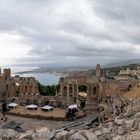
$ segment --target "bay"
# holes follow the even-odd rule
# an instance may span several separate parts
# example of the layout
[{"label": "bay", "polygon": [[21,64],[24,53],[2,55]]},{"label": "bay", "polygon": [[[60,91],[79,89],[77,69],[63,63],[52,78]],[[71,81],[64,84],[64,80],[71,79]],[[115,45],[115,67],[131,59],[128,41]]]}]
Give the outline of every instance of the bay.
[{"label": "bay", "polygon": [[37,67],[31,67],[27,66],[29,67],[17,66],[13,66],[11,67],[10,67],[12,72],[12,76],[18,75],[22,77],[35,77],[35,79],[39,81],[41,84],[46,85],[54,85],[58,84],[59,80],[59,79],[62,75],[61,74],[53,73],[33,73],[19,74],[15,74],[18,72],[29,71],[39,68]]},{"label": "bay", "polygon": [[46,85],[57,85],[59,81],[59,78],[62,76],[59,75],[47,73],[29,73],[27,74],[21,74],[18,76],[25,77],[35,77],[35,79],[39,81],[41,84]]}]

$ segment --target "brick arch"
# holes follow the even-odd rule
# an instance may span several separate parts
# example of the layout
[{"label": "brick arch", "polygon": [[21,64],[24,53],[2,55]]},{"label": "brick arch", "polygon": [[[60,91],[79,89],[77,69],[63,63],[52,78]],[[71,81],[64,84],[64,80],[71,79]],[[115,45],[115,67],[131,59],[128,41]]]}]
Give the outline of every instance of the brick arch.
[{"label": "brick arch", "polygon": [[95,86],[94,88],[93,86],[93,95],[97,95],[97,88],[99,88]]},{"label": "brick arch", "polygon": [[88,90],[88,85],[86,84],[79,84],[78,87],[79,92],[87,92]]},{"label": "brick arch", "polygon": [[71,96],[72,98],[73,94],[73,81],[72,83],[71,81],[67,83],[68,96]]},{"label": "brick arch", "polygon": [[67,86],[64,86],[63,89],[63,96],[67,96]]}]

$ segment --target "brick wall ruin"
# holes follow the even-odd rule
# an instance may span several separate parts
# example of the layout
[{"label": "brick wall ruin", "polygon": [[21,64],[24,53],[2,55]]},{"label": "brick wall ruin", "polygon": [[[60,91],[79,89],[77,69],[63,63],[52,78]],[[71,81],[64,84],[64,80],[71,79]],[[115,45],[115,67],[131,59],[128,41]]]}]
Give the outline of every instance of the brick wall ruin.
[{"label": "brick wall ruin", "polygon": [[6,99],[9,98],[16,97],[17,95],[17,86],[19,89],[18,97],[19,95],[20,97],[24,95],[35,95],[39,94],[37,82],[35,79],[36,78],[31,77],[25,78],[26,77],[14,76],[16,77],[11,76],[11,70],[9,69],[4,69],[2,74],[1,72],[0,75],[0,100]]}]

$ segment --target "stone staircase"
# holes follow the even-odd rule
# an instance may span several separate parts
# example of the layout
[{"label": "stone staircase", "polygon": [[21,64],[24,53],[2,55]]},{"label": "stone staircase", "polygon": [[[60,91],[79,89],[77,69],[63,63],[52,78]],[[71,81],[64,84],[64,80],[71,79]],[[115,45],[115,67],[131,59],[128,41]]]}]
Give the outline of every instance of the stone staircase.
[{"label": "stone staircase", "polygon": [[86,114],[88,115],[84,118],[82,118],[71,122],[67,122],[62,126],[58,128],[56,128],[56,132],[58,132],[62,131],[66,129],[66,130],[77,129],[82,128],[91,124],[98,119],[98,117],[97,113],[93,112],[89,114]]}]

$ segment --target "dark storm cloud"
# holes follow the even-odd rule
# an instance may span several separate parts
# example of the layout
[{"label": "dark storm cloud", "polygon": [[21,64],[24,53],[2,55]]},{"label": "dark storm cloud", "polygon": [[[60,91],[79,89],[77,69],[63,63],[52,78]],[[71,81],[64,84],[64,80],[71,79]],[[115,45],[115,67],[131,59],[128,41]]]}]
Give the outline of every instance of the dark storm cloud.
[{"label": "dark storm cloud", "polygon": [[104,64],[104,63],[111,62],[116,60],[134,58],[138,58],[140,54],[139,43],[140,45],[140,29],[139,25],[140,21],[139,17],[140,9],[140,0],[123,0],[70,0],[72,1],[64,0],[39,0],[41,1],[33,0],[27,0],[29,1],[21,0],[0,0],[0,32],[13,33],[17,34],[24,37],[23,43],[28,44],[32,48],[29,53],[29,57],[19,58],[25,63],[39,62],[67,64],[75,65],[76,64],[94,64],[97,62]]}]

